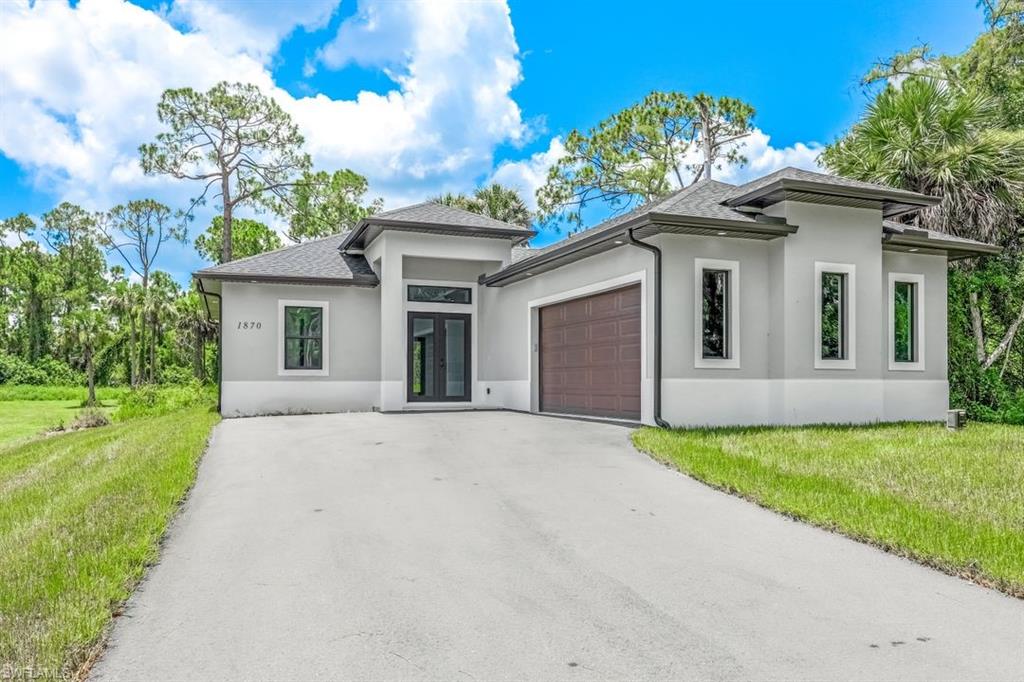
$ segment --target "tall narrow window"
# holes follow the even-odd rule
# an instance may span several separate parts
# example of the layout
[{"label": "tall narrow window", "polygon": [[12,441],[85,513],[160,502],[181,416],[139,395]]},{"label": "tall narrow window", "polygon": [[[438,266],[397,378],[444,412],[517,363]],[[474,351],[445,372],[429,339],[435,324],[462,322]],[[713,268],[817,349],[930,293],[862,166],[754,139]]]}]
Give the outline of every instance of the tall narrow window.
[{"label": "tall narrow window", "polygon": [[738,369],[740,365],[740,326],[739,309],[740,265],[738,261],[696,258],[694,266],[694,367],[705,369]]},{"label": "tall narrow window", "polygon": [[323,309],[319,307],[305,306],[284,306],[284,370],[321,370],[323,366],[322,348],[323,340]]},{"label": "tall narrow window", "polygon": [[907,273],[889,273],[888,303],[889,311],[888,367],[890,371],[921,371],[925,370],[924,301],[925,282],[923,274]]},{"label": "tall narrow window", "polygon": [[916,308],[916,283],[902,281],[896,281],[893,288],[894,294],[893,307],[894,362],[911,363],[917,361],[915,332]]},{"label": "tall narrow window", "polygon": [[702,358],[728,359],[730,346],[729,341],[730,330],[729,317],[730,299],[729,301],[730,272],[726,270],[704,269],[702,275]]},{"label": "tall narrow window", "polygon": [[844,272],[821,272],[820,331],[820,357],[824,360],[844,360],[848,358],[847,344],[847,276]]}]

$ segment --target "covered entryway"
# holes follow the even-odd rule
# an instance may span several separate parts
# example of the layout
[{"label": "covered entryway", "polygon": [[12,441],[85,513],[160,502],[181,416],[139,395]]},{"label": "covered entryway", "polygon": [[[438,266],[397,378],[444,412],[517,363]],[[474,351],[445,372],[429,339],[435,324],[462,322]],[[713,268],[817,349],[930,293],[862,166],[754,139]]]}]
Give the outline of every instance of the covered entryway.
[{"label": "covered entryway", "polygon": [[641,286],[637,284],[631,286],[562,302],[541,308],[539,312],[540,334],[540,369],[539,408],[544,412],[639,420],[641,405]]}]

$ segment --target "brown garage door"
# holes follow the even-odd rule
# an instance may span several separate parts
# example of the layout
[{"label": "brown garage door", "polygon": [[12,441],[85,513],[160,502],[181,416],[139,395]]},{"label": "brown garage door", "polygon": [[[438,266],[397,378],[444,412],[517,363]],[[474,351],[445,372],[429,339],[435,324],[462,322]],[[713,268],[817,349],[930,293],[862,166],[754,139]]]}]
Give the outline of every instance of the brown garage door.
[{"label": "brown garage door", "polygon": [[640,420],[641,348],[641,288],[636,285],[545,307],[540,310],[540,410],[553,413],[576,414]]}]

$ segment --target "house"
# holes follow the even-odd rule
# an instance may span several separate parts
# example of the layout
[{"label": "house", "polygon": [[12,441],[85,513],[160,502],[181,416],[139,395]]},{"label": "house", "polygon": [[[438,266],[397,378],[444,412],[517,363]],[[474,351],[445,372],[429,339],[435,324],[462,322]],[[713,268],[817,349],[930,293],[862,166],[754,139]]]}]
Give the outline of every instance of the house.
[{"label": "house", "polygon": [[937,204],[936,197],[789,168],[739,186],[707,179],[541,249],[527,247],[532,231],[451,207],[425,203],[371,215],[347,233],[200,270],[195,275],[222,327],[222,414],[229,416],[271,413],[499,408],[676,425],[736,425],[943,419],[948,404],[946,282],[948,260],[999,252],[991,245],[903,225],[890,220]]}]

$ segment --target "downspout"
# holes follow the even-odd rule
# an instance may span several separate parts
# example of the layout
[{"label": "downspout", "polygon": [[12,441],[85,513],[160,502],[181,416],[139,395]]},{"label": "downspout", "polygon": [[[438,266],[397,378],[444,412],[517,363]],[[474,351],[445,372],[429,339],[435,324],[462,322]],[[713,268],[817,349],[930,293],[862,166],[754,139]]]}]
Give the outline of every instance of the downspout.
[{"label": "downspout", "polygon": [[631,245],[650,251],[654,254],[654,357],[653,361],[654,381],[654,391],[653,404],[654,421],[660,428],[672,428],[661,416],[662,400],[662,260],[662,253],[659,247],[639,240],[634,235],[634,227],[625,231],[624,235]]},{"label": "downspout", "polygon": [[218,322],[217,367],[218,365],[218,378],[217,411],[221,413],[222,401],[223,363],[222,353],[223,335],[223,302],[222,295],[212,292],[208,292],[203,288],[202,278],[196,278],[197,288],[203,297],[207,311],[208,319],[213,320],[207,296],[211,296],[217,299],[221,318]]}]

